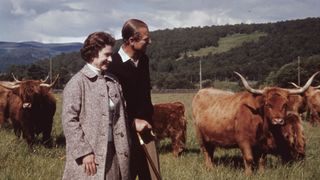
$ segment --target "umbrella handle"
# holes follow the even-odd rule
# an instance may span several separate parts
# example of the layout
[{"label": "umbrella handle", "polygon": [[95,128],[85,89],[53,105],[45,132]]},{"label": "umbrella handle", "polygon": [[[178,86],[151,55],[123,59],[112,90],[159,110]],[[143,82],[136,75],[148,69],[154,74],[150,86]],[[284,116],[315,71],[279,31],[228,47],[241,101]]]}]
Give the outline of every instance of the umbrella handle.
[{"label": "umbrella handle", "polygon": [[[145,143],[142,138],[139,132],[137,132],[137,134],[139,141],[140,145],[146,144]],[[155,135],[152,129],[150,132],[150,133],[154,138],[155,136]]]},{"label": "umbrella handle", "polygon": [[137,134],[139,141],[140,145],[144,145],[145,144],[139,132],[137,132]]},{"label": "umbrella handle", "polygon": [[[150,164],[158,180],[162,180],[161,176],[160,175],[160,174],[155,166],[154,162],[153,162],[151,157],[150,156],[150,155],[147,150],[146,146],[139,132],[137,132],[137,134],[140,144],[142,147],[146,156],[146,157]],[[154,134],[152,130],[151,131],[151,135],[154,136]]]}]

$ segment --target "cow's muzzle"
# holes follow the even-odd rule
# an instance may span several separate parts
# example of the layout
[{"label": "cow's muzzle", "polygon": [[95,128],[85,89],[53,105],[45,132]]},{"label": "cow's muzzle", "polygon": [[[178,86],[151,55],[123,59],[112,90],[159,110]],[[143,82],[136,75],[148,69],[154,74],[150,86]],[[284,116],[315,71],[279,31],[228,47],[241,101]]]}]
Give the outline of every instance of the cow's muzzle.
[{"label": "cow's muzzle", "polygon": [[283,125],[284,123],[284,119],[282,118],[275,118],[272,120],[272,124],[277,125]]},{"label": "cow's muzzle", "polygon": [[22,107],[25,109],[30,109],[32,106],[32,104],[30,103],[23,103]]}]

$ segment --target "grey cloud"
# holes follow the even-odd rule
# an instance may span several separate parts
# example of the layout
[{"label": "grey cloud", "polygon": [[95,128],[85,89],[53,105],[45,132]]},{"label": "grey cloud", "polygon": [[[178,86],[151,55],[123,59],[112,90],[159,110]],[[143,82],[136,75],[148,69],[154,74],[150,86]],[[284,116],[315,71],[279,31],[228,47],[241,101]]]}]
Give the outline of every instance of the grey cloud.
[{"label": "grey cloud", "polygon": [[267,22],[310,17],[319,17],[320,13],[320,1],[316,0],[307,0],[303,1],[293,0],[271,0],[267,1],[257,0],[227,0],[223,1],[209,0],[140,0],[133,1],[129,0],[54,0],[2,0],[0,3],[0,21],[2,25],[0,32],[0,41],[22,41],[31,40],[56,42],[74,40],[81,40],[93,31],[108,31],[120,39],[120,30],[124,21],[130,18],[136,18],[141,19],[148,23],[151,30],[179,27],[231,24],[242,23]]}]

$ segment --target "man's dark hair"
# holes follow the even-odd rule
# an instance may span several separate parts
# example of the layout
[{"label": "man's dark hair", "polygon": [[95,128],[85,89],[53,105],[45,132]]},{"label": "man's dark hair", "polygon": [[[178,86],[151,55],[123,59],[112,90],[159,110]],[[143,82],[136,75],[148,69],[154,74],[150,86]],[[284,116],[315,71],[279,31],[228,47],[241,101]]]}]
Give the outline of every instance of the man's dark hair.
[{"label": "man's dark hair", "polygon": [[103,32],[95,32],[91,34],[85,39],[83,47],[80,50],[81,56],[86,62],[90,62],[94,59],[92,58],[98,57],[98,55],[99,51],[105,47],[107,45],[109,45],[113,47],[115,44],[115,40],[110,34]]},{"label": "man's dark hair", "polygon": [[140,32],[139,34],[138,29],[142,27],[147,28],[148,28],[147,24],[140,20],[136,19],[128,19],[124,24],[122,30],[122,36],[123,40],[125,43],[128,42],[129,38],[132,37],[135,39],[133,40],[139,40],[141,37]]}]

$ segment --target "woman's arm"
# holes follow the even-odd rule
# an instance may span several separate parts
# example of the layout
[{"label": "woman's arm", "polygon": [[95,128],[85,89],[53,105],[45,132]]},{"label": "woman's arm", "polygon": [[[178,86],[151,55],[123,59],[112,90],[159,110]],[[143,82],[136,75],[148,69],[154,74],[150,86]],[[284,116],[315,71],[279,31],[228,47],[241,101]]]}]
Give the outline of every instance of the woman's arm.
[{"label": "woman's arm", "polygon": [[76,78],[73,78],[66,86],[63,92],[62,121],[63,129],[66,139],[67,144],[69,148],[68,150],[71,151],[72,156],[76,160],[78,164],[82,164],[82,158],[86,155],[93,153],[92,148],[86,139],[79,118],[82,106],[82,86],[80,81],[76,81]]}]

